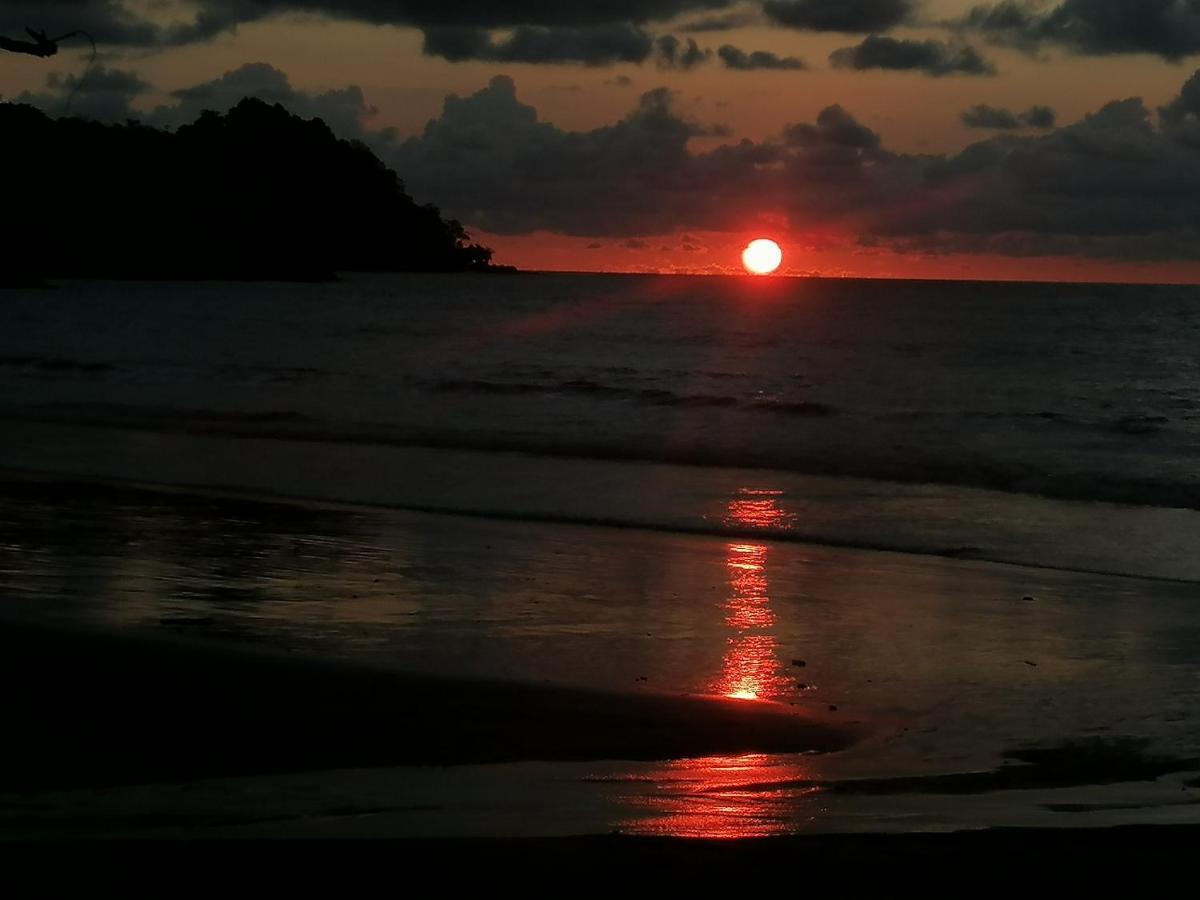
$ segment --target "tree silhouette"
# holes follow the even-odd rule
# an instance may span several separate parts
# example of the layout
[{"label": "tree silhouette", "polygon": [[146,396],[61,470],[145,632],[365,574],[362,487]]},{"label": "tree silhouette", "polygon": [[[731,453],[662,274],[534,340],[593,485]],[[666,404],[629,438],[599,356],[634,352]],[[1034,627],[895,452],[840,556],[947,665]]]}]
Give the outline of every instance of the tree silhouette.
[{"label": "tree silhouette", "polygon": [[0,133],[4,133],[10,187],[0,208],[0,225],[7,233],[9,276],[318,279],[346,270],[406,271],[456,271],[490,269],[491,250],[472,243],[460,222],[444,220],[435,206],[417,204],[406,192],[401,179],[362,143],[338,139],[322,120],[295,117],[280,105],[247,98],[225,114],[208,112],[173,133],[137,124],[105,125],[79,119],[52,119],[30,106],[0,103]]}]

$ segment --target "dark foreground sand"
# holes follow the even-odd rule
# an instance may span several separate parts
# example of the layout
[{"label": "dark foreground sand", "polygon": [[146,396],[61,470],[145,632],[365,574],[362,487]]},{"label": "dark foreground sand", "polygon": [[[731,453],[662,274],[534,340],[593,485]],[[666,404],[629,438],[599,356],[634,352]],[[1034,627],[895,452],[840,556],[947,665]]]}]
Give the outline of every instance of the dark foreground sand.
[{"label": "dark foreground sand", "polygon": [[811,835],[731,841],[609,836],[550,839],[367,841],[325,843],[273,841],[181,843],[6,844],[7,873],[15,877],[28,870],[43,889],[62,883],[95,886],[113,877],[124,889],[152,883],[158,893],[209,885],[246,890],[260,885],[274,893],[294,884],[304,896],[326,887],[337,896],[416,887],[421,895],[466,885],[552,887],[556,896],[595,896],[614,887],[642,892],[666,883],[675,891],[695,885],[708,891],[735,884],[737,892],[753,895],[774,889],[788,896],[819,893],[832,897],[852,897],[856,886],[875,885],[883,896],[1036,897],[1061,887],[1069,897],[1095,885],[1109,895],[1133,877],[1134,896],[1171,895],[1188,881],[1200,826],[1123,826],[1103,829],[1000,829],[942,834]]},{"label": "dark foreground sand", "polygon": [[[10,795],[49,788],[192,779],[210,776],[405,764],[614,758],[647,759],[720,752],[835,750],[857,738],[854,729],[774,707],[704,698],[609,694],[557,688],[437,678],[235,647],[88,631],[24,622],[0,622],[0,674],[7,689],[0,789]],[[720,875],[735,878],[774,864],[810,879],[887,881],[901,875],[940,879],[1021,872],[1076,880],[1105,872],[1168,868],[1190,858],[1200,827],[1134,827],[1098,829],[997,829],[949,834],[819,835],[729,841],[603,836],[564,839],[412,840],[340,848],[367,874],[402,865],[406,876],[425,871],[453,881],[472,872],[494,877],[608,876],[658,874],[684,880]],[[237,858],[261,870],[291,855],[258,842],[244,853],[229,842],[219,858]],[[183,847],[136,860],[147,878],[196,862]],[[123,854],[105,851],[105,866],[119,866]],[[277,837],[295,834],[284,824]]]},{"label": "dark foreground sand", "polygon": [[[0,622],[0,673],[7,688],[0,789],[11,796],[50,788],[193,779],[210,776],[405,764],[618,758],[648,759],[718,752],[832,750],[846,746],[858,736],[852,728],[774,707],[704,698],[609,694],[557,688],[435,678],[243,648],[73,629],[25,622]],[[809,877],[884,880],[899,874],[947,876],[1051,871],[1071,878],[1133,867],[1168,867],[1190,857],[1200,826],[1132,827],[1096,829],[997,829],[949,834],[819,835],[727,841],[611,836],[551,839],[405,840],[338,850],[372,866],[383,863],[450,876],[469,861],[470,870],[496,876],[665,873],[673,877],[738,876],[754,866],[777,864]],[[229,842],[224,853],[262,867],[284,852],[258,843],[244,854]],[[148,875],[187,860],[190,851],[156,851]],[[303,835],[282,823],[276,837]]]},{"label": "dark foreground sand", "polygon": [[416,675],[373,666],[303,658],[280,652],[130,634],[101,633],[25,622],[0,622],[0,678],[6,686],[6,737],[0,750],[0,791],[184,780],[204,777],[411,764],[459,764],[524,760],[661,759],[719,753],[829,751],[850,746],[858,730],[784,707],[716,698],[614,693]]}]

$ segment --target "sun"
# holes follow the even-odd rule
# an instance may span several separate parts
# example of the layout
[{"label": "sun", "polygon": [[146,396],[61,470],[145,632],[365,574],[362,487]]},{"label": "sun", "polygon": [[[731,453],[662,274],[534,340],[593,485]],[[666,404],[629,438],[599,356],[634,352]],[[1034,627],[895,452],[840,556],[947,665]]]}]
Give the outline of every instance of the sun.
[{"label": "sun", "polygon": [[761,238],[751,241],[744,249],[742,255],[743,265],[750,274],[763,275],[772,273],[780,266],[783,256],[780,246],[773,240]]}]

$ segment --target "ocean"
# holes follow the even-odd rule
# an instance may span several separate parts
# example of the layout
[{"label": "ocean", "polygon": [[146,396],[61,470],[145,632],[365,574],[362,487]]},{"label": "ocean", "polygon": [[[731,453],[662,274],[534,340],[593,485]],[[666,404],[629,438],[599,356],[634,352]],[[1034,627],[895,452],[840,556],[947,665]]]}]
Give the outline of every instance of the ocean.
[{"label": "ocean", "polygon": [[[1200,467],[1200,288],[1177,287],[608,275],[529,274],[492,276],[350,275],[332,284],[77,282],[0,294],[0,464],[17,480],[0,517],[0,563],[9,611],[282,646],[300,652],[381,658],[415,671],[641,691],[708,693],[832,709],[877,731],[862,753],[802,764],[832,776],[895,776],[987,768],[1015,747],[1105,737],[1185,754],[1200,746],[1200,607]],[[731,822],[711,812],[745,767],[719,759],[698,775],[708,793],[671,793],[670,815],[628,785],[679,784],[680,768],[508,774],[519,784],[556,784],[553,823],[496,800],[480,830],[558,833],[601,823],[645,833],[762,834],[817,828],[940,828],[1044,822],[1053,803],[1080,806],[1075,795],[978,809],[887,798],[836,802],[805,787],[780,795],[771,781],[797,783],[795,760],[751,762],[757,799]],[[1179,783],[1084,802],[1104,824],[1120,809],[1179,816]],[[25,492],[22,480],[86,486],[63,493]],[[462,816],[444,815],[443,833],[476,833]],[[420,819],[397,814],[396,833],[426,833]]]},{"label": "ocean", "polygon": [[[282,483],[283,473],[229,471],[224,482],[316,497],[517,518],[545,518],[710,533],[762,532],[771,536],[1200,579],[1192,559],[1200,494],[1200,360],[1200,289],[1184,287],[545,274],[514,276],[351,276],[335,284],[64,283],[49,291],[7,291],[0,312],[0,414],[16,435],[16,423],[58,423],[206,439],[267,438],[285,455],[344,463],[303,485]],[[774,491],[778,516],[741,522],[726,507],[737,490]],[[51,457],[78,442],[34,441],[6,461]]]}]

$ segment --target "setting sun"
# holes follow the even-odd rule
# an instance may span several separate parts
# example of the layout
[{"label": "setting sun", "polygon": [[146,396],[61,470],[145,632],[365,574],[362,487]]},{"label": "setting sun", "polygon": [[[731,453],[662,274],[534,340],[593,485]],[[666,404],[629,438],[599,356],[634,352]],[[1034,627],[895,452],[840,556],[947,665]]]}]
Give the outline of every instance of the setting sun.
[{"label": "setting sun", "polygon": [[768,239],[757,239],[750,242],[743,251],[742,256],[743,264],[748,272],[758,275],[763,275],[772,273],[781,265],[783,255],[781,248],[775,241]]}]

